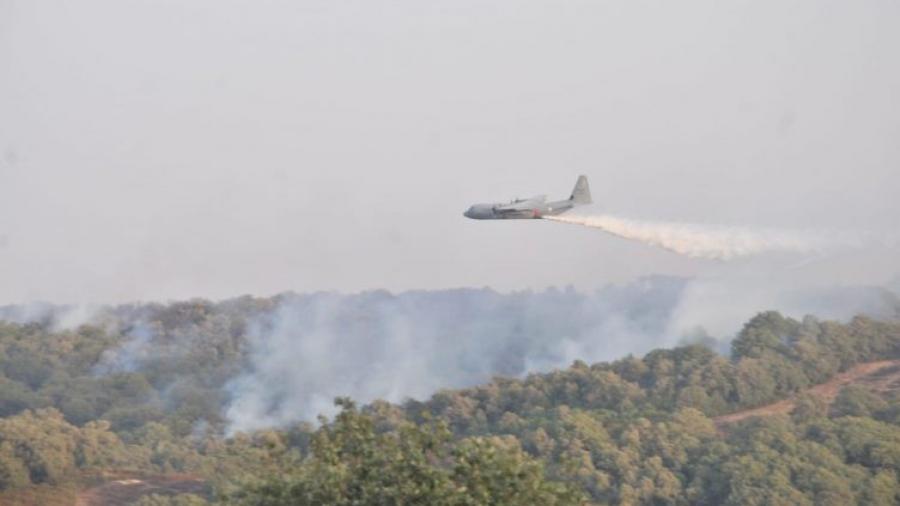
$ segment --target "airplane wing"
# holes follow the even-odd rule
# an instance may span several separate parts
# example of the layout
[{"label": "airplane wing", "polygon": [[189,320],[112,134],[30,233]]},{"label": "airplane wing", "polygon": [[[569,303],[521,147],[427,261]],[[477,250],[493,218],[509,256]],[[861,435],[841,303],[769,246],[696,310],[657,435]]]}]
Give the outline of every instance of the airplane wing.
[{"label": "airplane wing", "polygon": [[508,204],[498,206],[494,207],[494,211],[499,213],[520,211],[525,210],[533,209],[537,202],[530,200],[522,200],[524,201],[515,202]]},{"label": "airplane wing", "polygon": [[514,211],[529,210],[544,203],[546,200],[546,195],[539,195],[534,197],[526,199],[518,199],[508,204],[499,205],[494,208],[495,212],[509,212]]}]

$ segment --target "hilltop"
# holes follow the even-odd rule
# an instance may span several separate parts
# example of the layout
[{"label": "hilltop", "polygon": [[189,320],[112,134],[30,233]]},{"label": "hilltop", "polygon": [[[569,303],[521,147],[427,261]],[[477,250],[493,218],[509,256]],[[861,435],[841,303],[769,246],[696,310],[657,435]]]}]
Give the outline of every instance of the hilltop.
[{"label": "hilltop", "polygon": [[[808,317],[800,321],[769,311],[748,320],[725,356],[700,343],[655,351],[610,362],[573,362],[569,367],[490,380],[470,387],[442,390],[420,400],[357,402],[339,399],[337,415],[318,424],[302,422],[227,436],[225,414],[235,379],[245,374],[260,333],[253,330],[279,307],[279,300],[246,298],[214,304],[201,301],[114,309],[94,323],[61,329],[52,319],[27,323],[0,323],[0,498],[3,504],[110,504],[133,500],[142,505],[225,503],[240,504],[405,503],[452,504],[642,504],[893,504],[898,499],[900,459],[900,402],[896,394],[900,355],[900,324],[861,317],[842,323]],[[372,302],[380,309],[399,302],[382,293],[352,300],[338,312],[347,331],[358,332],[373,321]],[[536,344],[538,331],[524,326],[520,331]],[[268,400],[270,408],[286,406],[279,393]],[[565,301],[576,296],[561,291],[553,296]],[[446,308],[448,298],[431,302]]]}]

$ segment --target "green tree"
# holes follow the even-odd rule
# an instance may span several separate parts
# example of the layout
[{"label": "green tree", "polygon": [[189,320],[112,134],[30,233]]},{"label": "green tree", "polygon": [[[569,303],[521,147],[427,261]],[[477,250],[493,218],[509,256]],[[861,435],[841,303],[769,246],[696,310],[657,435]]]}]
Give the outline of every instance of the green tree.
[{"label": "green tree", "polygon": [[265,506],[329,504],[338,505],[363,504],[451,505],[510,504],[581,504],[581,496],[565,485],[546,480],[541,466],[523,452],[514,439],[471,438],[452,445],[446,425],[440,423],[418,426],[407,424],[395,432],[377,433],[371,416],[360,412],[350,400],[340,398],[336,403],[343,408],[331,424],[326,424],[314,434],[309,458],[284,476],[250,484],[230,498],[235,503]]}]

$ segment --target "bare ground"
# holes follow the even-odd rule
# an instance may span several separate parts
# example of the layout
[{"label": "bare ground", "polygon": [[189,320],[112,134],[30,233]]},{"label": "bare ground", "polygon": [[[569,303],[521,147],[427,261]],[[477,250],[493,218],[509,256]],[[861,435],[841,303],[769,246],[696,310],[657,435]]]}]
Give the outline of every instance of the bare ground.
[{"label": "bare ground", "polygon": [[[900,390],[900,360],[886,360],[860,364],[836,376],[827,382],[812,387],[801,393],[809,393],[823,399],[826,403],[830,404],[844,386],[851,384],[860,384],[875,392],[884,393]],[[736,412],[714,418],[716,424],[720,429],[729,424],[753,417],[761,417],[789,413],[794,407],[797,395],[787,399],[763,406]]]},{"label": "bare ground", "polygon": [[184,474],[148,475],[133,473],[112,473],[105,476],[105,481],[96,486],[80,491],[77,495],[74,506],[116,506],[130,503],[138,500],[142,496],[151,494],[170,495],[192,493],[201,496],[208,496],[209,488],[205,482],[197,476]]}]

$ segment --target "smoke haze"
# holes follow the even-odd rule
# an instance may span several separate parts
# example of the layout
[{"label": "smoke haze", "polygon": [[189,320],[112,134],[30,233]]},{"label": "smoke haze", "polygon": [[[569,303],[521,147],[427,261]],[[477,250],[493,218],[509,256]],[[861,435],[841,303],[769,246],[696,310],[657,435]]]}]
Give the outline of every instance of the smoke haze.
[{"label": "smoke haze", "polygon": [[228,385],[233,400],[226,413],[233,430],[244,430],[301,420],[313,420],[319,413],[332,413],[334,397],[347,395],[365,402],[377,399],[399,402],[407,398],[423,399],[440,389],[468,386],[487,381],[495,375],[513,376],[565,366],[575,359],[593,360],[646,351],[660,344],[669,316],[683,288],[684,280],[657,278],[622,287],[610,287],[587,296],[571,289],[500,294],[491,290],[457,290],[392,294],[380,291],[354,295],[323,294],[285,297],[274,312],[264,316],[250,328],[250,369]]},{"label": "smoke haze", "polygon": [[153,409],[190,409],[191,403],[202,402],[216,407],[214,425],[231,433],[312,420],[333,411],[332,398],[347,395],[359,401],[423,399],[440,390],[481,384],[498,375],[515,377],[567,367],[575,360],[592,362],[617,359],[629,354],[640,355],[652,349],[698,341],[726,353],[729,341],[747,320],[761,310],[774,309],[798,319],[806,315],[845,320],[859,313],[881,318],[900,318],[900,298],[890,289],[867,286],[839,286],[805,277],[803,269],[783,269],[777,264],[726,262],[719,271],[700,278],[653,276],[588,292],[570,288],[504,293],[483,289],[389,292],[285,294],[269,298],[242,297],[215,303],[198,300],[160,304],[84,307],[37,304],[0,307],[0,320],[39,325],[62,332],[80,331],[75,326],[85,324],[104,329],[111,342],[91,371],[97,378],[139,372],[153,384],[159,394],[146,400]]},{"label": "smoke haze", "polygon": [[[494,374],[520,375],[567,365],[573,360],[598,361],[709,336],[724,343],[756,312],[773,308],[797,317],[847,318],[858,312],[896,316],[895,295],[880,286],[900,273],[900,259],[894,246],[853,241],[867,229],[879,237],[900,231],[900,57],[900,2],[808,0],[785,2],[497,1],[420,2],[192,0],[83,0],[67,3],[38,0],[0,0],[0,305],[0,318],[67,329],[88,322],[113,329],[122,342],[97,366],[96,375],[152,369],[156,382],[178,384],[167,365],[182,359],[208,365],[240,338],[240,361],[209,373],[221,390],[232,431],[309,419],[329,410],[335,395],[396,400],[484,381]],[[460,215],[471,204],[539,193],[564,196],[579,173],[588,175],[601,216],[555,218],[581,228],[540,221],[475,222]],[[148,325],[180,317],[150,303],[109,309],[101,304],[288,292],[307,293],[274,298],[235,321],[220,313],[207,324]],[[850,230],[850,239],[785,231]],[[205,331],[221,340],[219,348],[201,339]]]},{"label": "smoke haze", "polygon": [[769,278],[743,278],[737,274],[706,279],[653,277],[584,294],[571,289],[502,294],[489,290],[457,290],[392,294],[382,291],[353,295],[324,294],[284,296],[275,310],[260,317],[250,326],[248,368],[227,385],[230,401],[225,413],[231,431],[244,431],[303,420],[312,421],[317,415],[333,413],[333,397],[346,395],[365,403],[379,398],[398,403],[408,398],[424,399],[441,389],[465,387],[485,382],[494,376],[514,376],[566,367],[575,360],[604,361],[698,340],[723,351],[743,323],[763,308],[778,309],[797,319],[811,313],[825,318],[846,319],[861,313],[883,318],[900,317],[900,302],[895,294],[883,288],[800,286],[797,279],[774,274]]}]

